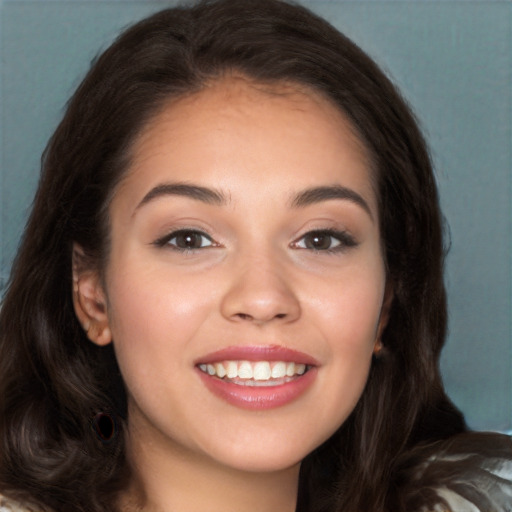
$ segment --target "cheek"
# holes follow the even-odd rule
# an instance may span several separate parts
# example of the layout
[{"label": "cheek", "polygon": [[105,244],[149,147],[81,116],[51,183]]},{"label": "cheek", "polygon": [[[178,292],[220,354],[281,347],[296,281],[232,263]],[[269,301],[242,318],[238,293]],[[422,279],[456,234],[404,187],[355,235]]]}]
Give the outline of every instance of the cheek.
[{"label": "cheek", "polygon": [[171,375],[183,364],[190,365],[188,349],[197,332],[201,328],[211,311],[211,295],[207,293],[208,289],[204,282],[202,287],[193,279],[181,279],[158,271],[145,269],[113,275],[108,285],[109,301],[109,319],[117,358],[124,377],[129,385],[133,379],[135,385],[142,385],[145,378],[154,376],[157,369]]},{"label": "cheek", "polygon": [[212,286],[202,275],[188,276],[169,270],[165,265],[133,264],[129,265],[121,261],[118,266],[127,270],[122,273],[112,273],[112,277],[108,284],[109,310],[113,331],[123,335],[129,335],[135,331],[142,333],[156,331],[160,328],[165,329],[166,335],[179,335],[182,329],[192,329],[196,323],[192,319],[202,317],[209,306],[210,291]]},{"label": "cheek", "polygon": [[360,291],[349,296],[341,296],[331,302],[329,306],[324,308],[323,337],[329,341],[327,345],[330,353],[328,358],[338,369],[339,380],[346,384],[347,379],[359,387],[365,382],[373,351],[377,339],[380,311],[380,303],[373,294],[368,294]]},{"label": "cheek", "polygon": [[325,283],[323,287],[318,287],[316,293],[312,289],[308,295],[309,309],[316,312],[318,327],[323,330],[324,338],[329,340],[329,345],[333,351],[352,351],[365,353],[372,348],[377,335],[381,312],[385,283],[384,271],[377,267],[373,272],[349,271],[338,279],[333,279]]},{"label": "cheek", "polygon": [[355,406],[365,387],[372,358],[373,349],[377,340],[385,283],[384,271],[379,264],[374,270],[367,266],[366,271],[358,272],[354,269],[338,281],[329,282],[328,294],[326,285],[323,294],[318,293],[316,302],[311,303],[311,310],[316,311],[316,323],[323,339],[328,341],[325,345],[325,360],[327,364],[323,373],[324,384],[332,395],[332,410],[336,414],[335,422],[338,426],[346,419]]},{"label": "cheek", "polygon": [[[323,337],[329,341],[327,345],[329,353],[326,358],[328,362],[323,376],[325,388],[330,390],[332,398],[331,414],[334,414],[334,424],[336,428],[342,424],[354,409],[362,394],[366,384],[371,363],[373,351],[377,338],[381,307],[381,293],[380,289],[361,283],[353,288],[346,286],[344,291],[332,296],[323,309]],[[327,416],[324,421],[329,422]]]}]

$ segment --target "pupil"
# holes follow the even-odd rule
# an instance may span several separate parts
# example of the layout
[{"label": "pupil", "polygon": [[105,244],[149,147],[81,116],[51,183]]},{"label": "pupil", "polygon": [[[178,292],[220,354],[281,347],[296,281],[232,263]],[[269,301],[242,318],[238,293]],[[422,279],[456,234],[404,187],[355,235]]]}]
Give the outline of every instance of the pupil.
[{"label": "pupil", "polygon": [[316,249],[316,250],[323,249],[329,249],[330,245],[331,245],[330,236],[323,235],[319,234],[315,235],[312,235],[309,240],[309,248]]},{"label": "pupil", "polygon": [[186,233],[177,237],[177,245],[182,248],[195,248],[200,247],[200,235],[193,233]]}]

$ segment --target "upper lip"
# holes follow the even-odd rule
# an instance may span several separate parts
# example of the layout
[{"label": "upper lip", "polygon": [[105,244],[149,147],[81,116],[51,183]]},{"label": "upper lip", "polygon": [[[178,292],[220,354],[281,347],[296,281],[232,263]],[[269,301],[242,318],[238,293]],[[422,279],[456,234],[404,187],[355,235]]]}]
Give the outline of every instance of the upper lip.
[{"label": "upper lip", "polygon": [[317,360],[308,354],[292,349],[286,347],[274,345],[269,345],[265,346],[231,346],[210,353],[196,360],[194,364],[206,364],[229,360],[264,361],[280,361],[300,363],[310,366],[318,366],[319,364]]}]

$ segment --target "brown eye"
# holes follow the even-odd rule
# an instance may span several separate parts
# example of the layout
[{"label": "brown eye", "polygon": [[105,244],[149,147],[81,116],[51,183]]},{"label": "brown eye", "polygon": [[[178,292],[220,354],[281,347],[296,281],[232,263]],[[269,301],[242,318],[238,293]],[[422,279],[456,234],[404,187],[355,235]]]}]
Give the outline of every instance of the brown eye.
[{"label": "brown eye", "polygon": [[357,243],[353,237],[348,233],[343,231],[327,230],[318,230],[307,233],[293,245],[296,247],[302,249],[306,249],[316,251],[322,251],[331,252],[340,251],[357,245]]},{"label": "brown eye", "polygon": [[199,231],[187,230],[180,230],[169,235],[166,245],[170,245],[178,250],[192,250],[205,248],[213,245],[211,239],[205,234]]},{"label": "brown eye", "polygon": [[304,244],[305,248],[309,249],[318,250],[327,250],[339,245],[340,245],[340,241],[334,238],[331,234],[318,232],[320,233],[313,233],[307,234],[304,238]]}]

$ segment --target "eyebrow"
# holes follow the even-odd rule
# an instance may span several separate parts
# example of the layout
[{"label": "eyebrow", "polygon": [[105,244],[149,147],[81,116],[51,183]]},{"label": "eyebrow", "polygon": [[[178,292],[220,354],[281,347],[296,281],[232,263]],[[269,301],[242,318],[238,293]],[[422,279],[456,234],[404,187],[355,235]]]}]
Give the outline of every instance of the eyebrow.
[{"label": "eyebrow", "polygon": [[373,216],[370,207],[360,194],[349,188],[338,185],[334,185],[332,186],[323,186],[306,189],[298,193],[293,199],[291,203],[292,207],[296,208],[300,208],[321,202],[335,199],[340,200],[347,200],[356,204],[365,210],[373,221]]},{"label": "eyebrow", "polygon": [[147,193],[137,206],[136,210],[142,206],[158,198],[169,196],[178,196],[190,198],[207,204],[218,205],[222,205],[228,203],[226,196],[221,192],[210,188],[184,183],[164,183],[156,186]]},{"label": "eyebrow", "polygon": [[[222,192],[206,187],[183,183],[164,183],[156,186],[149,191],[137,205],[136,210],[148,203],[156,199],[167,196],[178,196],[190,198],[208,204],[221,206],[227,204],[227,198]],[[368,204],[360,194],[349,188],[338,185],[331,186],[323,186],[306,189],[296,194],[293,198],[291,204],[292,208],[301,208],[321,202],[335,199],[340,200],[347,200],[352,202],[364,209],[373,221],[373,216]]]}]

